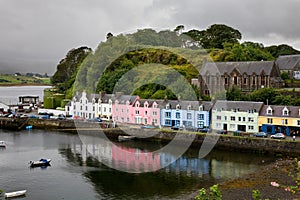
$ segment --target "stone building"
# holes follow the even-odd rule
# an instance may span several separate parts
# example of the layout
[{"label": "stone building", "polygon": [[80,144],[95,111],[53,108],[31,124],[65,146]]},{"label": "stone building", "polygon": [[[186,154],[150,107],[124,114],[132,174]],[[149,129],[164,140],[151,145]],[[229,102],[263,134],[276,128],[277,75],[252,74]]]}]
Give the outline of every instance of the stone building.
[{"label": "stone building", "polygon": [[278,88],[282,87],[284,83],[280,76],[280,71],[278,67],[274,61],[251,61],[249,62],[206,62],[203,66],[198,78],[199,80],[200,90],[201,94],[210,95],[218,93],[226,90],[234,86],[238,87],[243,91],[252,91],[256,90],[260,88],[270,88],[268,87]]}]

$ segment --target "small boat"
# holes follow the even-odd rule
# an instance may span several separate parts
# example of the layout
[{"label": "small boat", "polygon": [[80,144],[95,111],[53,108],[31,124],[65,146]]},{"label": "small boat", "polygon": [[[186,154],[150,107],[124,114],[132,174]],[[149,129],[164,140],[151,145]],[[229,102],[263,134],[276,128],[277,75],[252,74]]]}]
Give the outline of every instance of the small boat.
[{"label": "small boat", "polygon": [[39,161],[31,161],[29,162],[30,166],[30,167],[34,168],[32,167],[37,167],[50,166],[51,159],[42,159],[44,158],[40,159]]},{"label": "small boat", "polygon": [[6,143],[4,141],[0,141],[0,148],[5,148],[6,147]]},{"label": "small boat", "polygon": [[131,140],[135,139],[135,136],[120,136],[122,135],[118,136],[118,138],[119,142]]},{"label": "small boat", "polygon": [[11,198],[23,196],[25,195],[27,191],[25,190],[20,190],[22,191],[18,191],[6,193],[4,194],[5,198]]}]

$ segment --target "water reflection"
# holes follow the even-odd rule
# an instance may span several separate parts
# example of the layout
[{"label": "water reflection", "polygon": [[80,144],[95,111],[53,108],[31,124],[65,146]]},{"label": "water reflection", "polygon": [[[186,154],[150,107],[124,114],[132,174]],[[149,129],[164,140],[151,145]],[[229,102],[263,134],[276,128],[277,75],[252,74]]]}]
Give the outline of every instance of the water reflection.
[{"label": "water reflection", "polygon": [[[199,149],[193,148],[189,150],[180,158],[167,167],[160,169],[164,165],[164,163],[174,159],[174,156],[170,154],[151,154],[151,150],[159,148],[163,144],[157,143],[138,142],[114,143],[102,141],[98,143],[101,138],[93,136],[85,136],[83,143],[77,143],[60,150],[60,153],[64,155],[68,161],[75,165],[93,167],[83,174],[93,182],[96,190],[101,196],[105,196],[110,199],[120,199],[133,198],[138,199],[146,197],[150,199],[170,197],[180,199],[182,195],[186,195],[192,191],[195,191],[202,187],[208,187],[223,180],[239,177],[256,169],[262,162],[266,163],[272,161],[273,159],[250,154],[215,151],[211,152],[206,158],[202,159],[197,158]],[[138,174],[132,174],[112,169],[104,165],[102,161],[109,162],[113,166],[133,169],[138,170],[159,169],[158,171]],[[147,152],[147,154],[142,153]]]}]

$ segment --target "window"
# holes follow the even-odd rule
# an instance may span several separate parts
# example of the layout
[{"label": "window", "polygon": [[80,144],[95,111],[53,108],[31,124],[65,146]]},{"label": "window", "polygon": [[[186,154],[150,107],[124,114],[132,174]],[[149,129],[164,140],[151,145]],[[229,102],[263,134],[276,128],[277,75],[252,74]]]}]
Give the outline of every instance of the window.
[{"label": "window", "polygon": [[153,111],[153,116],[157,116],[157,111]]},{"label": "window", "polygon": [[267,115],[272,115],[272,108],[268,107],[267,110]]},{"label": "window", "polygon": [[149,112],[145,111],[145,115],[149,114],[147,113]]},{"label": "window", "polygon": [[176,108],[177,110],[180,109],[180,105],[178,105],[180,104],[176,105]]},{"label": "window", "polygon": [[106,107],[104,107],[104,112],[106,112]]},{"label": "window", "polygon": [[297,120],[297,125],[300,126],[300,120]]},{"label": "window", "polygon": [[272,124],[273,123],[273,119],[272,118],[268,118],[267,121],[267,123]]},{"label": "window", "polygon": [[187,127],[192,127],[192,121],[187,121],[186,124]]},{"label": "window", "polygon": [[237,85],[238,83],[238,77],[236,76],[232,77],[234,78],[234,84]]},{"label": "window", "polygon": [[255,77],[256,76],[253,76],[252,83],[254,86],[256,84]]},{"label": "window", "polygon": [[158,120],[156,119],[152,119],[152,123],[155,124],[157,124]]},{"label": "window", "polygon": [[139,114],[139,110],[136,110],[135,113],[136,114],[138,115]]},{"label": "window", "polygon": [[254,126],[248,126],[248,130],[254,130]]},{"label": "window", "polygon": [[235,121],[235,116],[231,116],[231,121]]},{"label": "window", "polygon": [[127,122],[129,122],[129,118],[127,116]]},{"label": "window", "polygon": [[167,119],[166,121],[165,119],[165,125],[171,125],[171,120]]},{"label": "window", "polygon": [[247,79],[248,78],[244,77],[243,82],[244,85],[248,84],[247,83]]},{"label": "window", "polygon": [[198,114],[197,117],[198,120],[204,120],[204,114]]},{"label": "window", "polygon": [[180,120],[175,120],[175,126],[180,126]]},{"label": "window", "polygon": [[124,111],[123,107],[121,110],[122,114]]},{"label": "window", "polygon": [[287,108],[285,107],[283,110],[283,116],[288,116],[289,114],[289,112]]},{"label": "window", "polygon": [[246,120],[246,117],[243,117],[243,122],[247,121]]},{"label": "window", "polygon": [[82,110],[82,106],[80,106],[80,110]]},{"label": "window", "polygon": [[187,119],[192,119],[192,114],[191,113],[187,113]]},{"label": "window", "polygon": [[171,112],[165,112],[165,116],[166,118],[170,118],[171,116]]},{"label": "window", "polygon": [[178,112],[177,111],[175,115],[177,119],[180,119],[180,113]]},{"label": "window", "polygon": [[146,117],[144,120],[144,124],[148,124],[148,121]]},{"label": "window", "polygon": [[93,111],[95,111],[95,106],[93,106]]},{"label": "window", "polygon": [[253,117],[249,117],[248,120],[248,122],[254,122],[254,118]]},{"label": "window", "polygon": [[203,105],[200,105],[199,107],[199,111],[203,111]]},{"label": "window", "polygon": [[238,121],[241,121],[241,117],[238,117]]},{"label": "window", "polygon": [[204,122],[202,121],[198,121],[197,124],[198,129],[199,128],[203,128],[204,126]]},{"label": "window", "polygon": [[288,119],[282,119],[282,124],[283,124],[287,125],[288,123]]},{"label": "window", "polygon": [[222,124],[220,123],[216,123],[216,127],[219,128],[223,127],[222,126]]},{"label": "window", "polygon": [[221,116],[217,116],[217,120],[221,120]]},{"label": "window", "polygon": [[111,108],[109,108],[109,113],[111,113]]},{"label": "window", "polygon": [[235,129],[236,125],[234,124],[230,124],[230,128],[233,129]]},{"label": "window", "polygon": [[226,76],[224,79],[224,84],[227,85],[228,83],[228,78]]}]

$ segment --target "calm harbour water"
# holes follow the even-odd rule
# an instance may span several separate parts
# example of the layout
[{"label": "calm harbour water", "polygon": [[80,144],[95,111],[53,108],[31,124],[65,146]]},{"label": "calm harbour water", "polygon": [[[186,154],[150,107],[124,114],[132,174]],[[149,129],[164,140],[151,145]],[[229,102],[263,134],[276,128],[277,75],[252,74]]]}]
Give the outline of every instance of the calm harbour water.
[{"label": "calm harbour water", "polygon": [[[101,148],[94,143],[82,142],[82,135],[43,130],[25,130],[17,132],[0,129],[0,140],[6,141],[8,147],[0,150],[0,188],[7,192],[27,189],[27,195],[21,199],[37,200],[69,199],[144,199],[191,199],[200,188],[207,187],[225,180],[236,178],[255,170],[261,165],[272,161],[272,158],[251,154],[232,152],[212,151],[206,158],[198,159],[199,148],[191,148],[180,158],[169,166],[154,172],[136,174],[123,172],[105,166],[100,161],[108,158],[116,165],[136,164],[159,169],[165,160],[171,159],[173,155],[168,154],[154,155],[151,160],[141,157],[131,157],[126,154],[121,154],[111,145]],[[4,99],[11,101],[21,95],[39,95],[42,99],[44,87],[25,86],[27,87],[0,87],[0,102]],[[122,149],[129,152],[149,152],[162,147],[162,144],[137,141],[115,143]],[[51,167],[30,169],[27,163],[32,160],[38,160],[42,158],[52,158]],[[97,141],[99,136],[89,135],[87,141]]]},{"label": "calm harbour water", "polygon": [[[28,194],[23,199],[128,199],[188,199],[192,197],[199,188],[211,186],[216,183],[241,176],[254,170],[263,163],[268,163],[271,159],[266,157],[248,154],[217,151],[213,151],[204,159],[197,158],[199,149],[192,148],[178,160],[169,166],[155,172],[138,174],[122,172],[112,169],[104,165],[99,162],[99,154],[95,155],[92,151],[89,151],[87,145],[82,144],[80,138],[77,134],[73,134],[40,130],[35,130],[15,132],[0,130],[0,140],[5,140],[8,148],[0,150],[0,188],[6,191],[14,191],[26,189]],[[154,148],[159,148],[161,144],[152,144],[145,142],[131,141],[117,144],[123,149],[137,151],[150,151]],[[52,159],[50,167],[44,168],[37,168],[31,169],[27,167],[30,160],[37,160],[43,157]],[[113,158],[115,162],[121,162],[120,158]],[[156,162],[152,165],[160,164]],[[88,136],[93,137],[97,138],[97,136]]]}]

